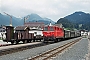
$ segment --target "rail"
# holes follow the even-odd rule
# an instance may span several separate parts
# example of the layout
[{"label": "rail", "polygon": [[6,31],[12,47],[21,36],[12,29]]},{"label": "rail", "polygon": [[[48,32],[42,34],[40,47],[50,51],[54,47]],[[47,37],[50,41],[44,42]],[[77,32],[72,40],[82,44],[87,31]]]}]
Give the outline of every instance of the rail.
[{"label": "rail", "polygon": [[41,54],[27,59],[28,60],[46,60],[51,59],[51,58],[56,56],[58,54],[62,52],[66,49],[73,45],[82,39],[80,38],[78,39],[73,41],[65,44],[63,45],[50,50]]}]

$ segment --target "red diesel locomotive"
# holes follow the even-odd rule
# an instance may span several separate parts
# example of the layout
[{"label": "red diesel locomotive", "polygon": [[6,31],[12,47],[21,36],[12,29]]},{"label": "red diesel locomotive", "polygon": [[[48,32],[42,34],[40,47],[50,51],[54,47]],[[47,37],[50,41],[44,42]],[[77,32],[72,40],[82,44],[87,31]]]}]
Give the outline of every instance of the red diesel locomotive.
[{"label": "red diesel locomotive", "polygon": [[46,26],[44,26],[43,31],[43,36],[44,42],[56,42],[66,39],[70,38],[79,37],[80,36],[80,32],[79,31],[75,31],[65,30],[66,29],[62,28],[62,25],[58,24],[54,25],[48,26],[50,25]]},{"label": "red diesel locomotive", "polygon": [[48,41],[52,41],[56,42],[63,38],[64,38],[64,29],[55,25],[51,25],[53,26],[44,26],[43,36],[44,40],[44,42]]}]

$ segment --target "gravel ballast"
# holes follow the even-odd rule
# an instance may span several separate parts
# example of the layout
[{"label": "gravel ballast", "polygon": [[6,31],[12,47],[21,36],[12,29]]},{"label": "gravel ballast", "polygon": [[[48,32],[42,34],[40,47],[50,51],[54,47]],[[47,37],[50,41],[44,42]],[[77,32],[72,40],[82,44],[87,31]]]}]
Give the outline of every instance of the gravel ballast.
[{"label": "gravel ballast", "polygon": [[88,43],[89,43],[87,38],[82,38],[82,40],[78,43],[76,45],[72,46],[73,47],[69,49],[64,53],[60,55],[59,55],[55,58],[52,60],[86,60],[86,59],[88,52]]},{"label": "gravel ballast", "polygon": [[[64,44],[72,41],[77,39],[79,38],[74,38],[76,39],[71,39],[69,40],[56,43],[44,46],[34,48],[25,50],[23,51],[21,51],[14,53],[1,56],[0,55],[0,60],[24,60],[30,57],[38,55],[44,52],[57,47]],[[61,60],[61,59],[60,58],[60,60]]]}]

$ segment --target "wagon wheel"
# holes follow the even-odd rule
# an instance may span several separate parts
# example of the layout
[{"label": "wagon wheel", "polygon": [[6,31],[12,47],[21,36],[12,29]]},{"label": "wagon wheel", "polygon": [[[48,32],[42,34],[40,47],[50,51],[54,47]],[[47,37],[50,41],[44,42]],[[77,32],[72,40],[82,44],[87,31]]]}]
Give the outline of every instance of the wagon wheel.
[{"label": "wagon wheel", "polygon": [[24,40],[23,43],[27,43],[27,40]]},{"label": "wagon wheel", "polygon": [[26,42],[29,43],[29,40]]},{"label": "wagon wheel", "polygon": [[12,41],[11,44],[18,44],[18,41]]},{"label": "wagon wheel", "polygon": [[14,42],[11,42],[12,45]]}]

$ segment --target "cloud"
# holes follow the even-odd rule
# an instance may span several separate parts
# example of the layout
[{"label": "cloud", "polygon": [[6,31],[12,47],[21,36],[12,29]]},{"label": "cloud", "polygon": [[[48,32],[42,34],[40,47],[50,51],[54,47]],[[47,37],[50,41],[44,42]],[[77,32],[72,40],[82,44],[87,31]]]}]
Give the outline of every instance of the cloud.
[{"label": "cloud", "polygon": [[90,4],[90,0],[0,0],[1,1],[0,5],[1,3],[1,7],[0,8],[2,13],[5,12],[6,12],[17,17],[19,16],[23,17],[29,14],[34,13],[35,13],[43,17],[47,17],[55,21],[59,20],[58,19],[67,15],[75,12],[76,11],[80,11],[89,12],[90,14],[90,7],[89,9]]}]

